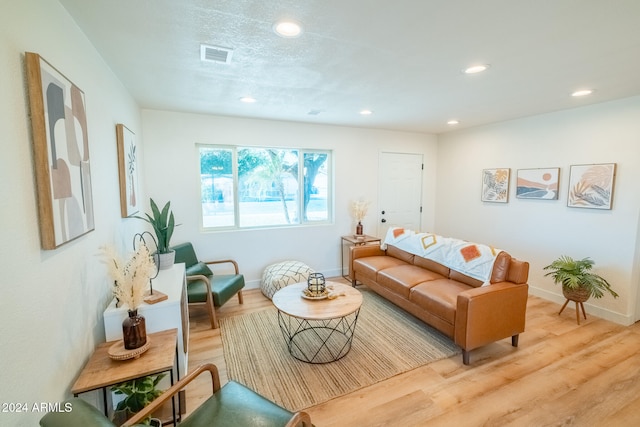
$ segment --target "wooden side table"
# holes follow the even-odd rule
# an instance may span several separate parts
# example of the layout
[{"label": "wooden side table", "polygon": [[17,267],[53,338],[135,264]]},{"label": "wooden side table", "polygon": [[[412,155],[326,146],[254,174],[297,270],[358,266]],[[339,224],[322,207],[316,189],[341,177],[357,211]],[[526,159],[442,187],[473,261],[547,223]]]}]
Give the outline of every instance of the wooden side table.
[{"label": "wooden side table", "polygon": [[[123,361],[110,359],[108,352],[110,347],[120,340],[102,343],[97,347],[72,387],[71,391],[76,398],[79,394],[95,390],[102,389],[105,415],[109,417],[109,409],[107,399],[107,390],[110,386],[134,379],[165,372],[169,372],[171,384],[174,385],[174,368],[176,368],[177,380],[179,380],[176,363],[177,359],[177,328],[146,335],[150,341],[150,348],[138,358]],[[176,412],[175,401],[172,401],[172,409],[174,425],[176,424]]]},{"label": "wooden side table", "polygon": [[381,239],[377,237],[366,235],[359,236],[353,235],[347,235],[341,237],[341,271],[342,277],[348,280],[349,271],[348,267],[349,263],[348,259],[349,253],[348,249],[346,254],[347,260],[347,268],[345,274],[345,247],[348,248],[352,246],[357,246],[370,244],[381,243]]}]

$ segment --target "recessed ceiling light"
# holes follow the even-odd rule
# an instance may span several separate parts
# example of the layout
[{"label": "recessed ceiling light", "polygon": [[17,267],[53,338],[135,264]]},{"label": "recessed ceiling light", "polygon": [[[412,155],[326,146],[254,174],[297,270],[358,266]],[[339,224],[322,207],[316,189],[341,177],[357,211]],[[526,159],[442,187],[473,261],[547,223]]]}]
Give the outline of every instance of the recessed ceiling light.
[{"label": "recessed ceiling light", "polygon": [[275,23],[273,27],[275,33],[282,37],[287,38],[295,38],[300,36],[302,32],[302,28],[300,24],[294,21],[290,20],[283,20]]},{"label": "recessed ceiling light", "polygon": [[459,121],[454,119],[447,121],[448,126],[449,125],[455,125],[459,124]]},{"label": "recessed ceiling light", "polygon": [[363,110],[359,112],[361,113],[359,114],[364,115],[369,115],[373,114],[373,111],[366,109]]},{"label": "recessed ceiling light", "polygon": [[254,98],[250,96],[245,96],[241,98],[240,97],[240,101],[246,103],[254,103],[258,101]]},{"label": "recessed ceiling light", "polygon": [[474,74],[482,72],[488,69],[491,66],[488,64],[481,64],[477,65],[471,66],[465,69],[464,68],[464,73],[469,74]]},{"label": "recessed ceiling light", "polygon": [[589,89],[581,89],[583,90],[578,90],[572,93],[571,96],[576,97],[580,97],[589,95],[593,93],[593,90]]}]

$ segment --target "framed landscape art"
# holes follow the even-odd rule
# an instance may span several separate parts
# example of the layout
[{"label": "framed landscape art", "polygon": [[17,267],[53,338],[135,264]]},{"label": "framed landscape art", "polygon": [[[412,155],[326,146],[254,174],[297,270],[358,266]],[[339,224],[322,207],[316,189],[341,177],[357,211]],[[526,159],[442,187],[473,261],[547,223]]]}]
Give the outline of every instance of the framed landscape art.
[{"label": "framed landscape art", "polygon": [[483,169],[481,200],[487,202],[508,203],[508,197],[509,187],[510,169],[508,168],[499,168],[495,169]]},{"label": "framed landscape art", "polygon": [[43,249],[54,249],[93,230],[94,226],[93,200],[85,99],[84,93],[61,73],[35,53],[27,52],[25,57],[32,130],[34,163],[38,204],[41,245]]},{"label": "framed landscape art", "polygon": [[116,124],[116,131],[119,175],[121,214],[122,218],[132,216],[139,211],[138,194],[138,169],[135,134],[122,124]]},{"label": "framed landscape art", "polygon": [[616,163],[606,163],[604,164],[574,165],[570,166],[570,172],[568,198],[568,206],[581,208],[600,209],[607,210],[612,208],[612,202],[616,169]]},{"label": "framed landscape art", "polygon": [[559,174],[560,168],[538,168],[534,169],[520,169],[517,171],[516,188],[516,197],[523,199],[531,199],[554,200],[558,200],[559,180]]}]

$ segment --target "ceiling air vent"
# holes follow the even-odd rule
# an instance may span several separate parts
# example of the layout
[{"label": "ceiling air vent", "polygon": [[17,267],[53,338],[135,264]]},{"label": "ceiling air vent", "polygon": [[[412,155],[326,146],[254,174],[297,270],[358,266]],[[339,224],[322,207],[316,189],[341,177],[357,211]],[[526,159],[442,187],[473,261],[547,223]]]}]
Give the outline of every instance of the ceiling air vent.
[{"label": "ceiling air vent", "polygon": [[204,61],[219,63],[224,64],[230,64],[231,57],[234,49],[217,46],[206,45],[202,44],[201,47],[201,60]]}]

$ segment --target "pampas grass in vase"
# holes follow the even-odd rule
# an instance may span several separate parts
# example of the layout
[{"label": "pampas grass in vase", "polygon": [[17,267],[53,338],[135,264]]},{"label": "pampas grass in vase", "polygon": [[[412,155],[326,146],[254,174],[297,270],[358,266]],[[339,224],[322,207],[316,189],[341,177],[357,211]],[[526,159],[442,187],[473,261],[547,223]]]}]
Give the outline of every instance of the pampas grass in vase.
[{"label": "pampas grass in vase", "polygon": [[365,201],[361,200],[357,200],[352,202],[350,208],[351,214],[354,219],[357,223],[356,230],[356,235],[363,235],[363,227],[362,222],[367,214],[369,208],[370,202]]},{"label": "pampas grass in vase", "polygon": [[120,303],[126,304],[128,311],[128,316],[123,322],[123,336],[125,349],[132,350],[141,347],[146,344],[146,326],[144,317],[137,314],[137,310],[142,303],[150,285],[150,279],[155,272],[155,264],[147,246],[143,243],[138,246],[136,250],[128,260],[124,261],[113,248],[102,247],[102,251],[109,275],[113,280],[113,294]]}]

